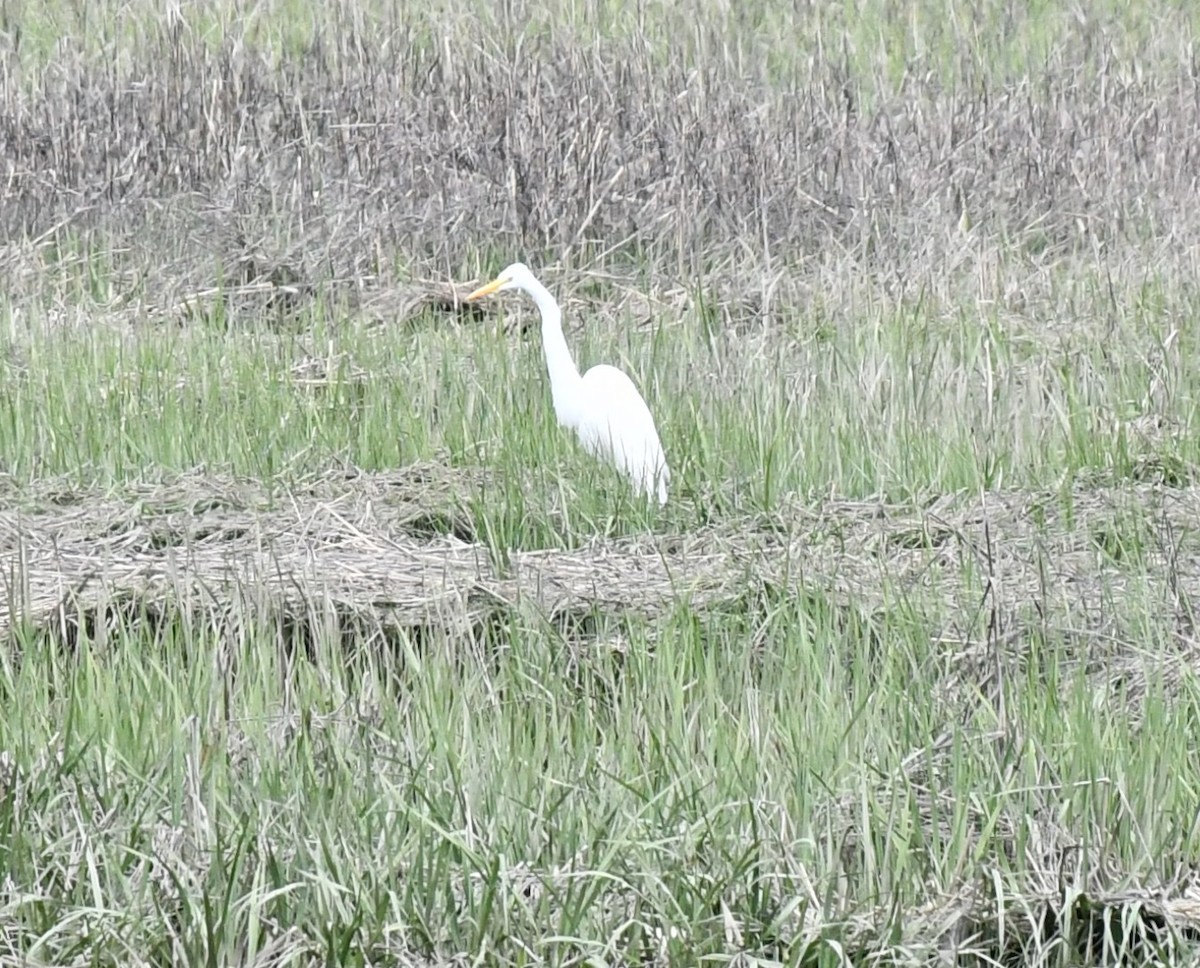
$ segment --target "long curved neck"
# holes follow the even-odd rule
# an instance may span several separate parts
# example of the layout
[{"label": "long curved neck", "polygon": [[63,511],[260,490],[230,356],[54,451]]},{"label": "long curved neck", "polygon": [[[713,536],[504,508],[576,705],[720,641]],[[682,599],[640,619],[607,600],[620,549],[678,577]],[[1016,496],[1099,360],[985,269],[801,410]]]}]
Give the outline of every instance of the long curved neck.
[{"label": "long curved neck", "polygon": [[575,423],[574,402],[577,396],[581,378],[564,337],[560,307],[550,292],[539,282],[534,281],[527,290],[538,308],[542,319],[542,343],[550,380],[555,412],[561,422],[569,425]]}]

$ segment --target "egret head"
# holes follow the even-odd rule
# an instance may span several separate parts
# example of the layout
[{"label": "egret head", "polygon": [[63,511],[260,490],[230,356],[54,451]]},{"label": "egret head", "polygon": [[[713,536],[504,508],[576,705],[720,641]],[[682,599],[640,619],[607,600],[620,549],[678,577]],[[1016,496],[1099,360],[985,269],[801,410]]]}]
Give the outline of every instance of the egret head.
[{"label": "egret head", "polygon": [[468,302],[496,293],[516,289],[528,292],[532,291],[536,285],[536,279],[525,264],[518,262],[510,265],[506,268],[492,281],[477,289],[464,298]]}]

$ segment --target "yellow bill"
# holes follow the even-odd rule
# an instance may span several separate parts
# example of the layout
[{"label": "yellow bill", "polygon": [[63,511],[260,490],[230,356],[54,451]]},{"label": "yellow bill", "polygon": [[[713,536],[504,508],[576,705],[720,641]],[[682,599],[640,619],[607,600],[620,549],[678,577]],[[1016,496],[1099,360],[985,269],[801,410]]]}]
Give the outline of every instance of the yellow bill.
[{"label": "yellow bill", "polygon": [[501,276],[470,293],[465,297],[465,301],[472,301],[494,293],[506,282],[505,277]]}]

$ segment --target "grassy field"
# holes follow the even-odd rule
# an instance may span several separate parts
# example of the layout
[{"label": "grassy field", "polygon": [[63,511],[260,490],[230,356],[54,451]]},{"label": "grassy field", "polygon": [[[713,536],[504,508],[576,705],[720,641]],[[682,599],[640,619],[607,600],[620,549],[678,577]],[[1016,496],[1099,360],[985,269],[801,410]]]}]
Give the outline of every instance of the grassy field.
[{"label": "grassy field", "polygon": [[[912,3],[516,3],[98,2],[9,5],[0,14],[0,638],[0,965],[1192,965],[1200,955],[1200,652],[1194,604],[1200,594],[1200,222],[1194,198],[1200,119],[1196,10],[1189,4]],[[621,364],[648,397],[674,472],[670,504],[650,509],[555,425],[532,305],[509,296],[469,312],[456,298],[520,258],[559,296],[577,361]]]}]

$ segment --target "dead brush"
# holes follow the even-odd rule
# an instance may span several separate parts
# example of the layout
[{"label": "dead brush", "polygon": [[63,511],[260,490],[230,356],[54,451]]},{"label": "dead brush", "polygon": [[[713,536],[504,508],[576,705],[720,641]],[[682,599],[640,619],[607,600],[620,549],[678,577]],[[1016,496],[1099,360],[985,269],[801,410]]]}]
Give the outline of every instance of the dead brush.
[{"label": "dead brush", "polygon": [[[103,61],[66,45],[56,67],[9,86],[0,113],[0,148],[9,163],[0,234],[58,245],[64,230],[118,253],[117,264],[151,303],[221,286],[245,274],[244,256],[212,245],[232,224],[249,225],[276,250],[303,253],[302,287],[359,279],[370,288],[402,290],[401,262],[427,277],[452,278],[485,251],[539,252],[578,269],[639,252],[671,279],[766,269],[812,276],[825,253],[838,253],[845,286],[855,272],[902,291],[976,284],[986,249],[962,248],[962,224],[975,238],[1010,241],[1037,259],[1120,251],[1152,236],[1173,237],[1178,260],[1196,241],[1189,211],[1190,149],[1200,127],[1191,80],[1126,79],[1114,63],[1088,75],[1050,62],[1042,74],[1003,86],[949,91],[932,77],[907,76],[898,95],[856,88],[836,56],[812,60],[784,90],[741,79],[731,59],[662,60],[632,41],[580,47],[553,33],[502,51],[485,39],[461,35],[451,56],[403,28],[384,44],[359,15],[335,4],[336,29],[280,68],[234,31],[216,45],[178,24],[163,25],[125,58]],[[42,287],[54,276],[18,274],[18,285]]]}]

